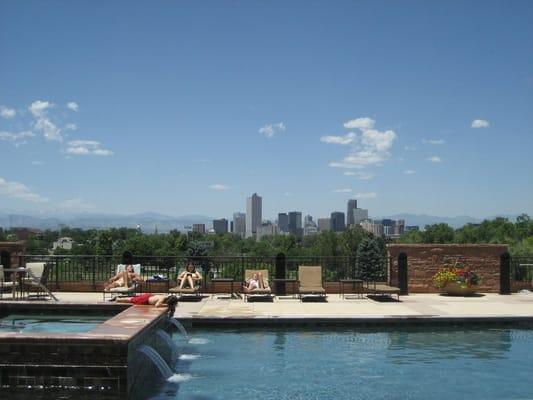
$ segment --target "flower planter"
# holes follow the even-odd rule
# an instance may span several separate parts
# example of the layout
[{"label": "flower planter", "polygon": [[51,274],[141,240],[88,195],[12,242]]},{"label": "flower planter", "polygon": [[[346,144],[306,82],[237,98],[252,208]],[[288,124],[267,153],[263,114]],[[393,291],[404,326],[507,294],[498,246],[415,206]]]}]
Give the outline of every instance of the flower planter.
[{"label": "flower planter", "polygon": [[475,294],[477,290],[478,289],[474,286],[469,287],[467,286],[463,286],[459,283],[455,282],[449,282],[451,283],[447,283],[443,290],[444,290],[446,294],[453,296],[471,296]]}]

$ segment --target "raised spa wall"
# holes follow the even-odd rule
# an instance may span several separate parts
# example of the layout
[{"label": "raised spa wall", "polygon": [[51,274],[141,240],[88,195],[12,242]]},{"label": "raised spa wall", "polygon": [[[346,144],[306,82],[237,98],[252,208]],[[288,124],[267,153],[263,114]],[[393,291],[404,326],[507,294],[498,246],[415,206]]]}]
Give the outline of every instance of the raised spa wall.
[{"label": "raised spa wall", "polygon": [[155,348],[161,348],[162,344],[157,342],[156,329],[165,329],[168,322],[165,309],[146,306],[134,306],[126,307],[112,304],[86,305],[75,304],[11,303],[0,303],[0,315],[29,312],[34,313],[72,313],[76,312],[89,313],[100,312],[104,314],[117,314],[86,333],[63,334],[55,333],[28,333],[6,332],[0,333],[0,385],[15,391],[26,390],[30,388],[76,387],[88,390],[104,390],[107,396],[114,398],[143,398],[133,395],[141,392],[135,389],[135,385],[150,378],[155,370],[147,358],[137,350],[140,345],[147,344]]}]

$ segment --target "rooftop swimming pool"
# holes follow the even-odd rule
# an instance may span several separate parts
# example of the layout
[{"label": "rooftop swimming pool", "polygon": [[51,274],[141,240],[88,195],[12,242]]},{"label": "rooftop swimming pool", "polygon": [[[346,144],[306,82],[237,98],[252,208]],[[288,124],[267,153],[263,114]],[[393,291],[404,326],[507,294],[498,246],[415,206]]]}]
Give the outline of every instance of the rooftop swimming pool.
[{"label": "rooftop swimming pool", "polygon": [[54,314],[50,315],[42,314],[11,314],[0,319],[0,332],[11,332],[28,333],[32,332],[49,333],[84,333],[93,329],[99,324],[110,318],[109,316],[73,315],[60,315]]},{"label": "rooftop swimming pool", "polygon": [[173,367],[176,374],[163,384],[156,385],[158,394],[152,394],[151,399],[218,399],[241,398],[282,399],[433,399],[467,398],[476,399],[520,399],[533,397],[531,381],[533,374],[533,329],[485,329],[447,328],[403,329],[376,331],[358,329],[340,330],[279,329],[263,330],[193,330],[188,338],[176,333],[173,337],[179,351],[178,360]]}]

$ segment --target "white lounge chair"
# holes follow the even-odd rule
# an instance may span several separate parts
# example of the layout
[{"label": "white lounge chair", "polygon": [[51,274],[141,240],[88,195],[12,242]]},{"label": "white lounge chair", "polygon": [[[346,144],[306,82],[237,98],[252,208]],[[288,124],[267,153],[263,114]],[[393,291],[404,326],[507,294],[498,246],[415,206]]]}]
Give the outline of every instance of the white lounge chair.
[{"label": "white lounge chair", "polygon": [[[109,289],[103,289],[103,299],[105,302],[106,294],[110,294],[113,296],[130,296],[134,295],[138,288],[138,282],[134,282],[128,287],[117,287]],[[133,264],[134,273],[140,276],[141,270],[141,264]],[[126,264],[118,264],[116,270],[116,274],[123,272],[126,267]]]},{"label": "white lounge chair", "polygon": [[33,289],[37,289],[37,296],[39,297],[43,294],[50,296],[54,301],[59,301],[47,287],[47,282],[50,269],[50,265],[44,262],[33,262],[31,263],[26,263],[26,275],[23,280],[24,291],[28,293],[28,299],[30,296],[30,291]]}]

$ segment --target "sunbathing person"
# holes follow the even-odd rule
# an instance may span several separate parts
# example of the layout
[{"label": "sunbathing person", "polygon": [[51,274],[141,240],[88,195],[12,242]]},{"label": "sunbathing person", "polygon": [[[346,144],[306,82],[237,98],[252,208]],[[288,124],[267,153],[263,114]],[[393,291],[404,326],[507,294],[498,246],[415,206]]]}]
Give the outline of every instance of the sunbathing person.
[{"label": "sunbathing person", "polygon": [[194,264],[191,262],[189,262],[186,267],[186,270],[181,273],[178,277],[178,281],[180,281],[179,289],[183,289],[187,283],[191,289],[194,288],[195,284],[203,278],[200,273],[196,271]]},{"label": "sunbathing person", "polygon": [[243,288],[246,293],[250,292],[255,289],[269,289],[268,285],[265,285],[262,275],[260,272],[254,272],[252,276],[246,283],[243,287]]},{"label": "sunbathing person", "polygon": [[105,291],[113,288],[122,287],[128,288],[134,283],[140,280],[140,276],[135,273],[132,265],[127,265],[123,270],[119,272],[114,276],[110,278],[105,286]]},{"label": "sunbathing person", "polygon": [[111,299],[118,303],[130,303],[136,305],[153,305],[158,308],[164,307],[168,307],[169,316],[173,316],[175,311],[176,306],[178,302],[178,298],[173,295],[155,295],[151,293],[145,293],[131,297],[119,297]]}]

